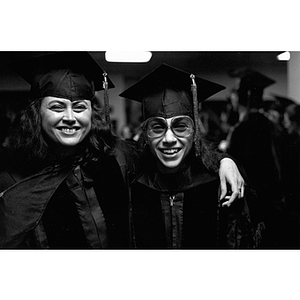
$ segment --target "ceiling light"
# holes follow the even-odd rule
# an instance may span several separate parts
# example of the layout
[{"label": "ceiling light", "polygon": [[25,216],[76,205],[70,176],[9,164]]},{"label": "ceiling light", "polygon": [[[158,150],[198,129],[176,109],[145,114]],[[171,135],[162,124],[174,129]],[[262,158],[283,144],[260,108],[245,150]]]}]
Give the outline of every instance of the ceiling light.
[{"label": "ceiling light", "polygon": [[152,55],[152,53],[148,51],[132,51],[134,52],[128,51],[108,51],[106,52],[105,53],[105,57],[106,61],[111,62],[117,62],[136,63],[147,62],[151,59]]},{"label": "ceiling light", "polygon": [[290,52],[286,51],[288,52],[284,52],[280,54],[277,56],[277,60],[282,61],[289,61],[290,59]]}]

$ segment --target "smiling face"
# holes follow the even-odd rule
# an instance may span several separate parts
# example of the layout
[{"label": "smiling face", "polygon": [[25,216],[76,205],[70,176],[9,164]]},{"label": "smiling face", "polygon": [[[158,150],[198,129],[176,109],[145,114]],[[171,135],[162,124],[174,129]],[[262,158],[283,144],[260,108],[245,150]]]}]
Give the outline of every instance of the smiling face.
[{"label": "smiling face", "polygon": [[[186,126],[193,126],[193,124],[188,124],[186,118],[177,117],[173,118],[155,118],[147,123],[146,133],[147,131],[147,142],[149,145],[151,151],[157,159],[159,168],[162,172],[169,173],[176,172],[183,164],[187,155],[188,155],[192,148],[193,144],[193,128]],[[150,133],[151,129],[154,134]]]},{"label": "smiling face", "polygon": [[48,96],[42,99],[40,113],[42,122],[42,129],[53,142],[65,146],[74,146],[79,144],[88,134],[91,128],[91,123],[92,109],[90,100],[83,100],[71,101],[67,99]]}]

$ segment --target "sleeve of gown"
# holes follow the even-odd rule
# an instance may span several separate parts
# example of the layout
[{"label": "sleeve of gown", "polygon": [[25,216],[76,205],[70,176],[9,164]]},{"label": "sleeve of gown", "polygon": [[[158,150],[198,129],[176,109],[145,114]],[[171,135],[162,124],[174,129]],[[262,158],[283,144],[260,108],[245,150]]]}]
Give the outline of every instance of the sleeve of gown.
[{"label": "sleeve of gown", "polygon": [[223,225],[225,230],[224,235],[225,241],[224,241],[226,248],[247,249],[259,248],[262,241],[263,232],[265,228],[265,226],[261,219],[260,212],[261,211],[258,205],[257,198],[254,191],[246,187],[245,193],[245,197],[233,203],[229,208],[225,208],[225,210],[223,213],[223,222],[226,222],[226,226]]}]

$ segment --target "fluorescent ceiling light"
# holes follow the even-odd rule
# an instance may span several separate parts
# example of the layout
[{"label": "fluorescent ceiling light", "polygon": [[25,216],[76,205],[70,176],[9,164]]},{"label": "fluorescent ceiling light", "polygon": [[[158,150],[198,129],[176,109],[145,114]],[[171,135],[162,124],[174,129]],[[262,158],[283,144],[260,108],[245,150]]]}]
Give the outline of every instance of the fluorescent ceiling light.
[{"label": "fluorescent ceiling light", "polygon": [[105,57],[106,61],[111,62],[121,62],[134,63],[147,62],[151,59],[152,55],[152,53],[148,51],[109,51],[105,52]]},{"label": "fluorescent ceiling light", "polygon": [[288,52],[284,52],[280,54],[277,56],[277,59],[280,61],[289,61],[290,59],[290,53]]}]

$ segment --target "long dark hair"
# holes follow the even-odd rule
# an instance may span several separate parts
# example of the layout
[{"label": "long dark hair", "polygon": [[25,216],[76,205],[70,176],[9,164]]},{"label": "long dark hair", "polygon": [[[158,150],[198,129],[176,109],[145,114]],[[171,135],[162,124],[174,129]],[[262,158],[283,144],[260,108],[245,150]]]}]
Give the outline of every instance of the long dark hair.
[{"label": "long dark hair", "polygon": [[[46,141],[42,131],[40,111],[42,99],[36,99],[29,104],[22,115],[14,128],[12,133],[8,139],[7,148],[13,162],[18,165],[19,168],[30,169],[30,173],[35,172],[37,168],[40,168],[53,163],[58,163],[65,162],[62,151],[60,158],[53,156],[51,145]],[[88,135],[81,144],[81,150],[76,160],[97,160],[105,155],[109,155],[112,153],[116,138],[112,133],[108,125],[105,121],[103,112],[98,105],[96,100],[92,100],[92,120],[91,129]]]}]

